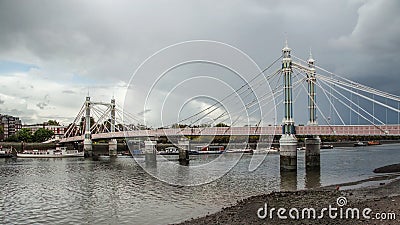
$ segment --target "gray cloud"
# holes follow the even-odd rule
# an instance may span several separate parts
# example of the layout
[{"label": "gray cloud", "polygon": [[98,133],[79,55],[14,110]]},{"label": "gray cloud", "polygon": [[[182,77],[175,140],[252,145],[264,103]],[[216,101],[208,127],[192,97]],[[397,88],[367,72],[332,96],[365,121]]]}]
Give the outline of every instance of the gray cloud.
[{"label": "gray cloud", "polygon": [[49,105],[50,101],[49,100],[49,94],[46,94],[43,99],[43,101],[36,104],[36,106],[42,110],[46,108],[45,107]]},{"label": "gray cloud", "polygon": [[4,104],[5,101],[0,99],[0,104]]},{"label": "gray cloud", "polygon": [[147,113],[153,111],[151,109],[147,109],[142,111],[138,113],[137,114],[137,115],[142,116],[146,114]]},{"label": "gray cloud", "polygon": [[40,102],[36,104],[36,106],[43,110],[48,104],[44,102]]},{"label": "gray cloud", "polygon": [[61,92],[63,93],[70,94],[74,94],[77,93],[71,90],[65,90],[63,91]]},{"label": "gray cloud", "polygon": [[[53,85],[64,88],[50,94],[59,97],[51,103],[42,99],[42,93],[48,89],[39,84],[22,86],[31,88],[12,90],[8,94],[17,98],[29,95],[39,109],[49,107],[76,107],[76,102],[82,102],[88,87],[97,87],[103,91],[99,95],[112,96],[113,89],[123,89],[119,82],[127,82],[137,67],[148,57],[159,49],[178,42],[195,39],[210,39],[228,43],[244,51],[251,56],[260,67],[264,67],[280,55],[286,33],[294,55],[304,58],[308,57],[308,49],[312,47],[314,57],[318,65],[355,80],[395,94],[400,94],[397,85],[400,81],[397,71],[392,65],[399,65],[400,39],[400,0],[360,0],[316,1],[312,0],[298,1],[228,1],[181,1],[177,0],[165,1],[118,1],[112,3],[108,1],[39,1],[16,1],[0,1],[0,60],[14,61],[36,65],[40,71],[26,79],[44,79],[51,80]],[[80,94],[79,99],[72,99],[71,94]],[[144,113],[143,108],[138,107],[138,113]],[[80,110],[71,108],[71,112]]]}]

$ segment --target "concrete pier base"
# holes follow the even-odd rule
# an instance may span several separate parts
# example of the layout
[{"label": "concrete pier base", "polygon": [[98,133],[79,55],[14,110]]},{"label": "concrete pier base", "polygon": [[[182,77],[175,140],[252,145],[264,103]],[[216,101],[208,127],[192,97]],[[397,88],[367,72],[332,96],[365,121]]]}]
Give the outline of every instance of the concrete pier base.
[{"label": "concrete pier base", "polygon": [[156,148],[157,142],[155,141],[144,141],[144,143],[145,163],[148,166],[155,166],[156,164],[156,155],[157,151]]},{"label": "concrete pier base", "polygon": [[115,139],[111,139],[108,144],[109,144],[109,156],[112,157],[116,157],[117,155],[117,140]]},{"label": "concrete pier base", "polygon": [[179,160],[179,163],[182,165],[188,165],[189,163],[189,151],[190,143],[188,139],[183,139],[178,141]]},{"label": "concrete pier base", "polygon": [[321,141],[318,135],[314,137],[305,139],[305,148],[306,146],[305,159],[306,169],[312,169],[316,168],[319,169],[320,165],[320,149]]},{"label": "concrete pier base", "polygon": [[92,141],[89,139],[84,139],[83,148],[84,152],[84,156],[87,157],[91,157],[93,156],[93,152]]},{"label": "concrete pier base", "polygon": [[283,171],[297,171],[297,140],[295,136],[293,135],[287,134],[283,134],[280,140],[279,139],[280,147],[280,170]]}]

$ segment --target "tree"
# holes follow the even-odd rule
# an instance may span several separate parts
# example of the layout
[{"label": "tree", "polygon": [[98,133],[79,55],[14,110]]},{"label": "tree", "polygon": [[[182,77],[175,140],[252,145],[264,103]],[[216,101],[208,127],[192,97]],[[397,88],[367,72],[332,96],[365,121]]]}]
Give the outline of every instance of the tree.
[{"label": "tree", "polygon": [[59,122],[58,122],[55,120],[48,120],[47,125],[52,126],[60,126]]},{"label": "tree", "polygon": [[215,127],[230,127],[226,124],[221,122],[221,123],[216,124]]},{"label": "tree", "polygon": [[33,141],[33,136],[31,130],[27,128],[23,128],[20,130],[15,134],[18,141],[31,142]]},{"label": "tree", "polygon": [[36,142],[43,142],[49,140],[54,134],[54,132],[50,130],[42,128],[37,129],[33,135],[33,140]]},{"label": "tree", "polygon": [[4,140],[7,142],[18,142],[18,139],[16,135],[15,134],[10,136],[6,139]]},{"label": "tree", "polygon": [[4,129],[2,125],[0,123],[0,141],[3,141],[4,137]]}]

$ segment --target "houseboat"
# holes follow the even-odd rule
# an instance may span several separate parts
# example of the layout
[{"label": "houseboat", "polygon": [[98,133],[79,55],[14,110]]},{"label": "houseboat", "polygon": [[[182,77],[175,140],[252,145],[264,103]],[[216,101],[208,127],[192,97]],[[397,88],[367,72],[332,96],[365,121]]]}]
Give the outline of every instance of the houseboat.
[{"label": "houseboat", "polygon": [[66,147],[56,147],[56,149],[40,150],[26,150],[21,153],[17,153],[17,157],[20,158],[57,158],[76,157],[84,157],[84,151],[80,152],[77,150],[69,150],[68,151]]},{"label": "houseboat", "polygon": [[[197,152],[199,154],[220,154],[224,152],[225,151],[224,146],[210,145],[206,146],[195,146],[195,148],[194,152]],[[192,150],[191,152],[193,152]]]}]

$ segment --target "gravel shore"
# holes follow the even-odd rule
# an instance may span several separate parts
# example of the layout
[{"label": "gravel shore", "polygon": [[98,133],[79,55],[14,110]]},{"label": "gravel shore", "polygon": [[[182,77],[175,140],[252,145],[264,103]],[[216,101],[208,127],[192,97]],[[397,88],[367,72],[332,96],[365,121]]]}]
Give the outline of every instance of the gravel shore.
[{"label": "gravel shore", "polygon": [[[223,209],[217,213],[183,222],[181,224],[195,225],[196,224],[229,224],[233,225],[238,224],[400,224],[400,179],[394,178],[398,175],[392,175],[389,182],[381,177],[373,178],[368,180],[378,182],[377,186],[355,189],[357,190],[340,190],[343,185],[325,187],[313,190],[304,190],[289,192],[275,192],[268,194],[251,197],[237,202],[237,204]],[[288,217],[286,220],[278,217],[278,208],[282,208],[287,210],[280,215]],[[316,215],[314,220],[312,210],[310,213],[311,218],[308,218],[308,211],[309,207],[315,209]],[[299,211],[299,219],[291,219],[288,211],[292,210],[292,216],[296,217],[296,210]],[[351,210],[356,208],[359,212],[358,220],[356,211],[354,211],[354,218],[350,218],[353,214]],[[331,216],[329,216],[329,207],[332,207]],[[393,218],[384,220],[380,217]],[[266,216],[265,218],[259,218],[257,211],[261,217]],[[304,216],[301,214],[304,208]],[[372,209],[369,213],[367,208]],[[357,182],[350,184],[354,186]],[[323,208],[328,208],[324,212]],[[336,218],[331,218],[336,214]]]}]

